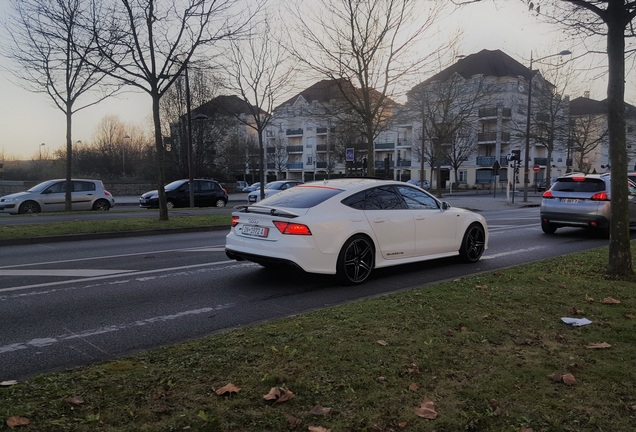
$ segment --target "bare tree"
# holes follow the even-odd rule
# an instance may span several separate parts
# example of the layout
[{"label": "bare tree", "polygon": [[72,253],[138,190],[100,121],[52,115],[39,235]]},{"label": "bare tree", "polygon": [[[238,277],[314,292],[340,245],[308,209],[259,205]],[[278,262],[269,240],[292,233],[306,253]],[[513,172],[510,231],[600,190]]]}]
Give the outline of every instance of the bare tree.
[{"label": "bare tree", "polygon": [[264,132],[271,120],[276,100],[281,96],[293,78],[294,67],[288,60],[285,52],[279,44],[274,30],[271,26],[269,19],[265,18],[258,27],[254,28],[244,40],[234,40],[232,46],[228,69],[229,77],[228,87],[237,93],[246,103],[250,112],[247,117],[237,116],[239,120],[256,131],[258,141],[259,161],[260,170],[259,175],[261,198],[264,198],[265,174]]},{"label": "bare tree", "polygon": [[297,3],[295,20],[298,24],[299,44],[289,47],[298,61],[317,73],[338,83],[342,97],[364,126],[369,174],[374,175],[374,140],[385,127],[391,116],[398,84],[415,71],[419,70],[427,64],[429,52],[440,56],[452,45],[452,41],[438,46],[430,46],[428,51],[422,51],[422,39],[432,28],[444,6],[444,2],[420,2],[409,0],[384,0],[370,1],[348,0],[323,0]]},{"label": "bare tree", "polygon": [[[407,104],[412,116],[421,122],[422,126],[421,143],[421,154],[426,156],[432,169],[436,169],[437,196],[441,198],[441,166],[443,162],[453,165],[456,172],[459,168],[468,158],[474,149],[476,144],[474,139],[473,120],[479,102],[486,96],[487,92],[482,78],[472,78],[466,79],[458,74],[454,74],[444,81],[424,82],[415,87],[408,93],[409,99]],[[422,172],[420,180],[424,181]]]},{"label": "bare tree", "polygon": [[523,2],[534,8],[541,8],[539,14],[564,26],[583,38],[590,36],[601,36],[605,38],[608,63],[608,84],[607,93],[608,109],[609,151],[612,169],[611,212],[609,255],[607,272],[610,277],[619,278],[630,278],[634,276],[630,244],[628,212],[629,198],[628,192],[625,103],[625,72],[626,40],[636,35],[633,23],[636,13],[636,2],[624,0],[564,0],[557,2],[528,1]]},{"label": "bare tree", "polygon": [[[13,14],[8,25],[8,33],[11,38],[10,45],[4,48],[4,54],[14,62],[10,70],[18,80],[18,84],[30,91],[47,94],[57,108],[63,112],[66,118],[66,184],[65,211],[72,210],[71,192],[72,162],[72,118],[76,112],[96,104],[113,93],[118,89],[101,86],[108,70],[102,60],[97,60],[96,65],[105,69],[100,70],[84,60],[86,52],[91,49],[92,41],[91,36],[82,31],[81,23],[88,18],[89,10],[88,2],[81,0],[12,0]],[[76,51],[76,46],[83,46],[81,53]]]},{"label": "bare tree", "polygon": [[92,25],[97,47],[89,58],[96,67],[98,58],[104,60],[108,69],[100,68],[114,78],[125,84],[146,92],[151,98],[157,168],[156,176],[159,199],[159,220],[169,220],[165,196],[164,146],[162,136],[160,100],[188,65],[195,60],[196,56],[203,55],[202,48],[207,45],[213,45],[236,37],[250,19],[250,15],[240,8],[237,0],[109,0],[104,10],[96,10]]},{"label": "bare tree", "polygon": [[569,145],[570,155],[573,161],[573,167],[574,171],[589,173],[594,162],[589,159],[595,154],[598,147],[607,137],[608,131],[605,126],[605,121],[600,119],[598,115],[588,114],[587,115],[579,116],[572,118],[570,125],[571,128]]}]

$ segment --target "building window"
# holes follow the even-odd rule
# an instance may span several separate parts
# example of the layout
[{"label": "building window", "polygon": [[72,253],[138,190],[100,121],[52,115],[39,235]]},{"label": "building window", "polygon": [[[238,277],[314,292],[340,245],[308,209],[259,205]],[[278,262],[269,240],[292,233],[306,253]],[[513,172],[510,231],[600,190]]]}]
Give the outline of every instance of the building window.
[{"label": "building window", "polygon": [[459,170],[458,173],[458,181],[461,183],[467,183],[467,171],[465,170]]},{"label": "building window", "polygon": [[313,165],[314,161],[313,163],[313,155],[308,155],[307,158],[307,165]]}]

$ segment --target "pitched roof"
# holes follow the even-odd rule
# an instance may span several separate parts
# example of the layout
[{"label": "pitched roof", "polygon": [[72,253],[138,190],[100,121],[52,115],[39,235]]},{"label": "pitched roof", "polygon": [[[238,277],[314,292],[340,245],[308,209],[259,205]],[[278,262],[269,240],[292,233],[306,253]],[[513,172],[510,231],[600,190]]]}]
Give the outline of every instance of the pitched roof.
[{"label": "pitched roof", "polygon": [[[242,99],[234,95],[221,95],[223,96],[218,96],[192,110],[192,115],[203,114],[209,117],[220,115],[236,115],[243,114],[252,115],[251,106]],[[263,109],[258,111],[264,113]]]},{"label": "pitched roof", "polygon": [[[607,115],[608,105],[606,99],[600,101],[585,97],[579,97],[571,100],[569,105],[570,111],[570,115]],[[636,117],[636,107],[628,103],[625,103],[625,113],[626,117],[632,118]]]},{"label": "pitched roof", "polygon": [[[292,105],[300,98],[302,98],[308,103],[315,101],[322,103],[327,103],[333,100],[344,100],[343,96],[343,92],[347,93],[351,92],[360,91],[351,82],[343,78],[339,79],[330,79],[322,80],[312,85],[284,102],[274,109],[277,109],[287,104]],[[393,104],[394,102],[388,96],[386,99],[389,104]],[[379,96],[380,92],[373,90],[373,96]]]},{"label": "pitched roof", "polygon": [[527,80],[530,75],[529,67],[524,65],[506,54],[500,50],[485,50],[466,56],[447,68],[429,78],[421,84],[425,84],[435,81],[445,81],[454,74],[456,73],[467,79],[475,75],[479,75],[499,77],[515,77],[522,76]]}]

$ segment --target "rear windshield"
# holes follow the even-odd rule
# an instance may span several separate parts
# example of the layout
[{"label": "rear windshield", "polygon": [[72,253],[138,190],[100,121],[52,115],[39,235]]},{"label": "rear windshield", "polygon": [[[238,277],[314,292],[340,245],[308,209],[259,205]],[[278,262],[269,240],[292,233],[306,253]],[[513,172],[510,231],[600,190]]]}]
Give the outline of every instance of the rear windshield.
[{"label": "rear windshield", "polygon": [[342,192],[343,190],[329,187],[313,186],[305,186],[299,185],[272,196],[261,201],[259,204],[274,207],[297,208],[311,208]]},{"label": "rear windshield", "polygon": [[595,178],[559,178],[553,185],[551,189],[552,191],[567,192],[582,192],[591,193],[600,192],[605,190],[605,183],[603,180]]}]

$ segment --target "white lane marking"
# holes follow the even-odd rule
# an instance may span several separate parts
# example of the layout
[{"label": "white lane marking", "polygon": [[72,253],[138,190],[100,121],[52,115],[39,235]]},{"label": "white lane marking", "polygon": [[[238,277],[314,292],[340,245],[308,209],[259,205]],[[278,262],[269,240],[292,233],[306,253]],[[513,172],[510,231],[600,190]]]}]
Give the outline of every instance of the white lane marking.
[{"label": "white lane marking", "polygon": [[65,263],[107,259],[138,256],[147,256],[155,254],[163,253],[186,252],[194,252],[201,251],[205,252],[210,251],[224,251],[225,249],[224,245],[222,246],[216,246],[181,249],[173,249],[150,251],[136,253],[112,255],[88,257],[74,259],[50,261],[44,262],[20,264],[4,266],[0,266],[0,269],[44,265]]},{"label": "white lane marking", "polygon": [[122,270],[88,269],[38,269],[22,270],[0,269],[0,276],[40,276],[63,277],[94,277],[133,272],[136,270]]},{"label": "white lane marking", "polygon": [[69,332],[68,334],[31,339],[27,341],[14,343],[0,347],[0,354],[7,353],[32,348],[39,348],[77,339],[83,340],[86,338],[98,335],[116,332],[131,328],[140,327],[152,324],[170,321],[189,316],[193,316],[235,307],[233,303],[228,303],[206,308],[199,309],[180,312],[173,314],[153,317],[129,323],[115,324],[109,326],[86,330],[80,333]]},{"label": "white lane marking", "polygon": [[483,256],[482,256],[481,260],[488,259],[492,259],[522,253],[533,252],[531,251],[539,250],[544,248],[544,246],[538,246],[534,247],[504,252],[496,254]]},{"label": "white lane marking", "polygon": [[[75,280],[70,280],[37,284],[4,288],[0,289],[0,293],[10,292],[35,288],[47,287],[63,285],[73,283],[104,280],[105,279],[114,278],[122,276],[122,274],[117,274],[113,275],[109,275]],[[165,268],[142,271],[131,272],[124,274],[132,278],[138,275],[152,274],[159,273],[179,271],[211,266],[225,265],[235,263],[237,262],[233,260],[226,260],[228,261],[223,261],[211,263],[206,263],[169,268]]]}]

